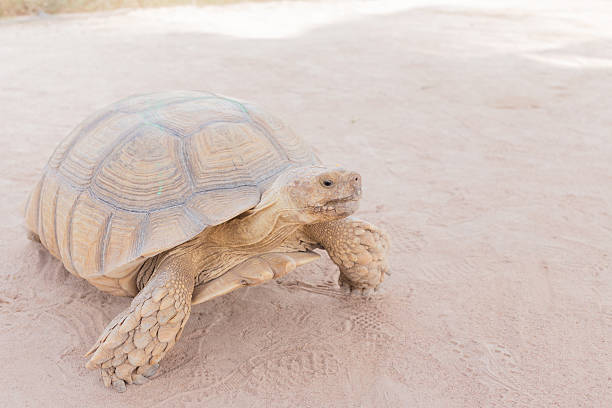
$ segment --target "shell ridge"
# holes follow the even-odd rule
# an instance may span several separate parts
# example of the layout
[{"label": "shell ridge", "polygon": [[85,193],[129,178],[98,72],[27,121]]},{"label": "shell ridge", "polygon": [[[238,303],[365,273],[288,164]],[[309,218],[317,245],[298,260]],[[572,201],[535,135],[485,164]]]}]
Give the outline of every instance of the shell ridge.
[{"label": "shell ridge", "polygon": [[177,207],[185,204],[185,200],[180,202],[171,204],[163,207],[156,208],[152,210],[145,210],[129,208],[120,207],[115,203],[112,202],[105,198],[101,197],[94,192],[90,190],[93,198],[110,206],[115,210],[118,210],[128,212],[143,214],[148,214],[152,212],[156,212],[171,208]]},{"label": "shell ridge", "polygon": [[72,235],[73,220],[74,212],[83,192],[81,191],[72,205],[68,215],[69,224],[68,227],[68,243],[67,247],[69,262],[71,267],[71,271],[75,271],[78,276],[80,276],[80,274],[75,267],[72,261],[72,246],[73,242]]},{"label": "shell ridge", "polygon": [[100,256],[100,275],[104,275],[105,269],[105,260],[109,238],[113,215],[112,210],[109,215],[105,221],[105,230],[102,237],[101,241]]},{"label": "shell ridge", "polygon": [[181,166],[181,167],[186,179],[188,181],[190,189],[190,197],[193,196],[195,189],[195,183],[193,179],[192,169],[190,167],[188,157],[188,152],[185,146],[184,139],[179,139],[179,152],[178,156]]},{"label": "shell ridge", "polygon": [[143,115],[141,115],[144,124],[152,126],[164,131],[164,132],[169,133],[173,136],[179,139],[183,139],[185,136],[173,129],[163,125],[151,120],[147,117]]},{"label": "shell ridge", "polygon": [[295,167],[293,162],[289,160],[287,160],[285,164],[281,167],[272,171],[268,174],[265,174],[257,180],[256,179],[258,188],[259,187],[259,183],[267,181],[271,178],[277,175],[291,167]]},{"label": "shell ridge", "polygon": [[74,190],[81,192],[88,190],[89,187],[85,187],[78,185],[74,183],[64,175],[57,170],[57,169],[50,167],[47,169],[47,173],[51,173],[63,183],[68,185]]},{"label": "shell ridge", "polygon": [[135,259],[140,256],[143,250],[145,241],[149,226],[150,219],[149,212],[144,217],[139,224],[138,229],[138,241],[133,247],[133,252],[130,256]]},{"label": "shell ridge", "polygon": [[207,127],[211,125],[222,123],[231,123],[235,124],[240,123],[250,123],[250,121],[245,118],[246,119],[239,120],[217,119],[208,121],[198,126],[198,128],[194,131],[188,134],[187,134],[185,138],[189,138],[205,129]]},{"label": "shell ridge", "polygon": [[196,195],[220,190],[229,190],[241,187],[259,187],[258,183],[266,181],[295,164],[295,163],[288,160],[287,161],[286,165],[275,170],[261,178],[255,180],[255,183],[247,183],[227,185],[217,186],[213,188],[195,190],[191,195],[181,202],[168,205],[163,207],[159,207],[152,210],[144,210],[120,207],[115,203],[111,202],[104,198],[97,195],[94,191],[89,188],[82,190],[90,193],[93,198],[110,206],[115,210],[144,214],[148,214],[161,211],[172,208],[178,207],[184,205]]},{"label": "shell ridge", "polygon": [[194,213],[188,206],[184,206],[183,210],[189,219],[197,225],[199,230],[198,234],[202,232],[205,228],[212,224],[209,220],[203,220],[201,215]]}]

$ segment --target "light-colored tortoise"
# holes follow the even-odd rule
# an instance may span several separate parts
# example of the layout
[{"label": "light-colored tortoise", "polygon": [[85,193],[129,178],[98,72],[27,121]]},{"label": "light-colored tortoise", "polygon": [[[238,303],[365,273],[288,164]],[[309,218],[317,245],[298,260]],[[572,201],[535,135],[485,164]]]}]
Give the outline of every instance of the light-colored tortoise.
[{"label": "light-colored tortoise", "polygon": [[159,362],[180,337],[193,305],[245,286],[252,286],[283,276],[292,270],[319,257],[312,249],[324,248],[340,269],[339,283],[351,292],[364,293],[379,286],[388,270],[386,259],[388,239],[383,231],[365,222],[349,217],[357,208],[361,193],[361,180],[358,173],[323,166],[312,150],[283,123],[252,104],[204,92],[171,92],[136,96],[120,101],[85,120],[56,148],[26,205],[26,223],[29,230],[72,274],[85,279],[104,292],[120,296],[135,296],[130,306],[111,321],[88,354],[87,368],[100,370],[104,384],[123,392],[128,384],[141,384],[154,374]]}]

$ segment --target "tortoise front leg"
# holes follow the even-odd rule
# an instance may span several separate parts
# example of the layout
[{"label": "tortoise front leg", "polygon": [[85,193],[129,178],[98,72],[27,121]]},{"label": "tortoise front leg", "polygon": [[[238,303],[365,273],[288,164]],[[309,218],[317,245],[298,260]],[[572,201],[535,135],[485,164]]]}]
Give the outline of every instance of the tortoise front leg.
[{"label": "tortoise front leg", "polygon": [[180,336],[190,313],[192,292],[194,287],[194,276],[176,261],[171,259],[160,264],[146,285],[133,300],[130,306],[120,314],[107,326],[94,346],[85,356],[92,355],[86,366],[90,369],[100,369],[103,381],[107,387],[111,385],[119,392],[125,391],[127,384],[141,384],[147,381],[156,371],[162,358],[174,345]]},{"label": "tortoise front leg", "polygon": [[324,248],[328,253],[333,262],[340,268],[339,285],[345,287],[348,292],[368,295],[370,289],[377,289],[384,278],[384,274],[389,274],[389,269],[386,258],[389,246],[389,238],[385,232],[366,222],[350,217],[339,220],[308,225],[304,228],[306,235]]}]

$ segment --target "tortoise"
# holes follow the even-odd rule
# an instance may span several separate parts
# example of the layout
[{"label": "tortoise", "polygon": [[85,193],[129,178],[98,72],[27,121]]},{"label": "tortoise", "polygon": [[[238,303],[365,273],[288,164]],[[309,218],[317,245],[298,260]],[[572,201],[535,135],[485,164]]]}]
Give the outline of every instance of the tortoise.
[{"label": "tortoise", "polygon": [[181,335],[192,306],[242,287],[257,285],[283,276],[297,267],[320,258],[314,249],[324,249],[340,268],[339,283],[349,293],[366,295],[380,284],[388,270],[386,256],[389,245],[387,233],[368,223],[349,216],[357,210],[361,192],[361,179],[358,173],[323,165],[311,147],[274,116],[248,102],[200,91],[176,91],[132,96],[99,111],[78,125],[56,148],[26,204],[25,219],[31,234],[72,273],[111,295],[134,297],[129,307],[111,321],[86,356],[91,356],[85,367],[100,370],[104,384],[124,392],[127,384],[146,383]]}]

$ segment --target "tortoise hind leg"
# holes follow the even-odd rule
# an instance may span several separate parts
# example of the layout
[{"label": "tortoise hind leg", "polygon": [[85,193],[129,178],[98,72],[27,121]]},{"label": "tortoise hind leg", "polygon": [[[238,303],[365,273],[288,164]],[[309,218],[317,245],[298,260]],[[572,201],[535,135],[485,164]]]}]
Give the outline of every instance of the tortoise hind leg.
[{"label": "tortoise hind leg", "polygon": [[177,262],[170,261],[159,266],[147,284],[132,301],[131,305],[114,319],[106,328],[96,343],[86,355],[91,357],[86,366],[90,369],[100,369],[103,381],[107,387],[111,385],[119,392],[125,391],[127,384],[143,384],[154,374],[160,361],[173,346],[180,336],[191,311],[191,300],[194,284],[194,277],[191,272],[181,268]]}]

